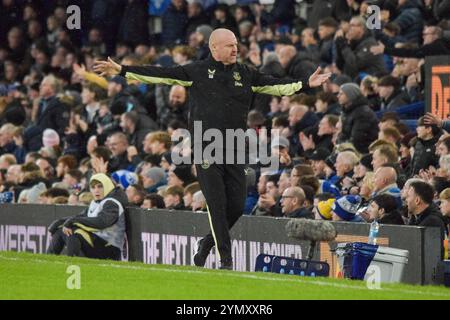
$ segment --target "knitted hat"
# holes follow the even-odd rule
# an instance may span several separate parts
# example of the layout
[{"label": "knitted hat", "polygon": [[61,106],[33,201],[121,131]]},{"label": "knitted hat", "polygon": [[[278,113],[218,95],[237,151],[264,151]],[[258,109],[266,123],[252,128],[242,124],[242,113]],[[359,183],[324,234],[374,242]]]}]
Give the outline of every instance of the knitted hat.
[{"label": "knitted hat", "polygon": [[125,189],[127,189],[129,185],[137,184],[138,182],[138,177],[136,173],[126,170],[121,170],[117,171],[112,174],[112,178],[115,182],[119,184]]},{"label": "knitted hat", "polygon": [[340,88],[344,93],[350,101],[353,101],[357,98],[361,96],[362,96],[362,94],[358,85],[354,83],[345,83],[347,84],[343,84]]},{"label": "knitted hat", "polygon": [[321,160],[325,161],[330,155],[331,154],[327,149],[323,148],[319,148],[315,150],[309,157],[310,160],[320,161]]},{"label": "knitted hat", "polygon": [[160,183],[164,178],[165,176],[165,170],[159,167],[153,167],[149,169],[144,173],[143,174],[144,176],[150,179],[156,184]]},{"label": "knitted hat", "polygon": [[166,151],[168,152],[163,153],[162,158],[162,160],[164,160],[168,162],[170,166],[172,164],[172,160],[171,151]]},{"label": "knitted hat", "polygon": [[51,147],[56,146],[60,144],[60,138],[58,134],[55,130],[51,129],[45,129],[43,133],[43,146],[46,147]]},{"label": "knitted hat", "polygon": [[289,140],[286,138],[282,136],[276,136],[271,142],[271,148],[278,147],[290,148],[289,147]]},{"label": "knitted hat", "polygon": [[192,173],[190,165],[179,165],[178,167],[177,165],[173,171],[173,172],[179,179],[183,181],[185,186],[196,180]]},{"label": "knitted hat", "polygon": [[320,201],[317,206],[318,212],[322,219],[327,220],[331,220],[332,216],[332,208],[335,201],[335,199],[329,199],[326,201]]},{"label": "knitted hat", "polygon": [[196,32],[201,33],[204,38],[204,42],[207,43],[208,43],[210,36],[213,31],[214,30],[210,27],[212,26],[206,25],[205,24],[197,27]]},{"label": "knitted hat", "polygon": [[368,171],[373,171],[372,161],[373,159],[372,154],[369,154],[365,155],[361,158],[360,163],[362,165],[368,169],[370,170]]},{"label": "knitted hat", "polygon": [[350,221],[354,218],[361,203],[361,198],[358,196],[351,195],[347,195],[342,197],[335,201],[332,207],[332,211],[343,220],[346,221]]},{"label": "knitted hat", "polygon": [[326,180],[323,180],[321,183],[319,191],[319,193],[330,193],[334,195],[338,198],[342,196],[341,195],[339,189],[333,184]]}]

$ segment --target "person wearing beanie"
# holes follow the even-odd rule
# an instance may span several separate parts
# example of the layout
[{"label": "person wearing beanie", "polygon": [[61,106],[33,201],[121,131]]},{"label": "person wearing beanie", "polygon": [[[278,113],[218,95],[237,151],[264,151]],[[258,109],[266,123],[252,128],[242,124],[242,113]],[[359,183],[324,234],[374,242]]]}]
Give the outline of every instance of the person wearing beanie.
[{"label": "person wearing beanie", "polygon": [[156,193],[160,187],[161,187],[167,184],[166,174],[164,170],[164,169],[157,167],[152,167],[150,168],[149,168],[145,171],[141,173],[141,175],[144,187],[148,193]]},{"label": "person wearing beanie", "polygon": [[161,168],[162,168],[167,172],[169,171],[171,166],[172,166],[172,159],[171,152],[169,151],[167,152],[166,152],[162,155],[160,164]]},{"label": "person wearing beanie", "polygon": [[366,99],[362,94],[358,85],[354,83],[347,83],[342,85],[339,91],[338,98],[339,104],[343,107],[342,122],[342,128],[337,140],[338,143],[349,142],[354,145],[358,152],[363,153],[368,153],[368,148],[371,143],[377,139],[378,135],[378,119],[373,110],[369,107]]},{"label": "person wearing beanie", "polygon": [[[210,129],[220,130],[224,138],[228,129],[245,131],[247,126],[246,122],[251,103],[257,93],[281,96],[288,96],[320,86],[330,77],[331,73],[322,74],[320,68],[303,80],[297,78],[293,79],[279,78],[267,75],[238,62],[238,42],[234,33],[228,29],[220,28],[212,32],[209,40],[210,56],[206,59],[174,68],[167,68],[152,66],[137,66],[121,65],[110,59],[106,61],[96,61],[93,68],[98,73],[104,76],[121,75],[145,83],[171,84],[175,83],[189,88],[190,112],[190,128],[198,120],[203,124],[198,136],[193,137],[194,148],[200,149],[198,154],[202,155],[208,146],[202,139],[203,133]],[[237,149],[222,141],[224,157],[217,162],[201,156],[194,159],[197,176],[203,193],[206,199],[211,230],[199,243],[198,249],[194,255],[194,264],[199,267],[204,267],[211,250],[215,245],[222,269],[233,269],[233,263],[230,230],[242,215],[246,197],[245,164],[226,163],[226,158],[236,160]],[[190,183],[189,178],[193,176],[190,170],[183,170],[187,175],[183,177],[175,170],[171,170],[169,180],[175,177],[186,184]]]},{"label": "person wearing beanie", "polygon": [[371,172],[373,171],[372,160],[372,155],[370,154],[365,154],[361,159],[357,165],[355,166],[354,171],[353,179],[357,182],[359,183],[364,178],[367,173],[367,172]]},{"label": "person wearing beanie", "polygon": [[336,200],[332,198],[325,201],[319,201],[317,207],[317,212],[320,218],[324,220],[332,220],[332,208]]},{"label": "person wearing beanie", "polygon": [[178,165],[169,171],[168,178],[168,185],[171,186],[176,186],[185,187],[196,180],[195,176],[192,173],[192,169],[191,165]]},{"label": "person wearing beanie", "polygon": [[43,147],[48,148],[50,148],[61,145],[60,144],[60,138],[58,134],[55,130],[51,129],[45,129],[43,133],[42,144],[43,142]]},{"label": "person wearing beanie", "polygon": [[90,190],[94,198],[87,209],[86,209],[79,215],[58,220],[52,223],[48,229],[52,235],[52,239],[49,247],[47,253],[59,255],[66,246],[67,248],[67,256],[84,256],[88,258],[120,260],[125,237],[125,217],[124,212],[125,208],[128,204],[127,195],[123,189],[115,186],[111,178],[105,174],[101,173],[92,176],[89,183]]},{"label": "person wearing beanie", "polygon": [[357,213],[358,209],[360,208],[361,202],[361,197],[352,195],[348,195],[340,198],[335,201],[332,207],[332,220],[335,221],[359,222],[365,222]]}]

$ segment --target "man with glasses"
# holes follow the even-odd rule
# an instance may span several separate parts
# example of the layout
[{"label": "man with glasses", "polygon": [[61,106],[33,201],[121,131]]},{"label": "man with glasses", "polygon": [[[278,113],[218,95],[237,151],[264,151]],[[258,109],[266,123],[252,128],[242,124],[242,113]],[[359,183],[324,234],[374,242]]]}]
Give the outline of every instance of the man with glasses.
[{"label": "man with glasses", "polygon": [[354,78],[360,73],[374,74],[386,71],[384,61],[382,56],[376,56],[370,52],[370,48],[376,44],[375,38],[371,36],[370,32],[366,27],[366,22],[364,18],[360,17],[355,17],[351,19],[348,32],[345,35],[343,30],[336,31],[335,40],[337,51],[336,65],[342,72]]},{"label": "man with glasses", "polygon": [[314,219],[314,214],[309,210],[305,206],[305,201],[306,197],[304,192],[302,188],[298,187],[291,187],[286,189],[281,197],[281,201],[282,211],[285,217],[294,218],[299,218]]}]

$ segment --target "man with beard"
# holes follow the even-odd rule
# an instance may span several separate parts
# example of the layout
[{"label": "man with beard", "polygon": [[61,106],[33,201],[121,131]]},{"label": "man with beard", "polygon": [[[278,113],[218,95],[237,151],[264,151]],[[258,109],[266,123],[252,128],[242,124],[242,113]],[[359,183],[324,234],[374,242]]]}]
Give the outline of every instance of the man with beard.
[{"label": "man with beard", "polygon": [[178,85],[174,85],[171,89],[169,94],[169,98],[168,105],[163,109],[159,111],[160,124],[163,129],[167,129],[169,123],[173,120],[178,120],[185,124],[187,124],[189,110],[187,104],[187,92],[185,87]]}]

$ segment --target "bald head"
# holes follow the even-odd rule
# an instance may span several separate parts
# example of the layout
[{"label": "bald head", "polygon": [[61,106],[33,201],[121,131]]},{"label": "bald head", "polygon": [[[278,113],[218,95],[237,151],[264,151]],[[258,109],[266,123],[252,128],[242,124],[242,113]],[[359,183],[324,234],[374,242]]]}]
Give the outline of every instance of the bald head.
[{"label": "bald head", "polygon": [[209,47],[212,55],[215,60],[221,62],[226,65],[232,64],[236,63],[237,59],[237,41],[236,37],[233,32],[227,29],[221,28],[213,31],[211,34],[209,41]]},{"label": "bald head", "polygon": [[308,111],[308,107],[304,105],[295,104],[293,104],[289,111],[288,119],[291,126],[293,126],[300,121],[303,117]]},{"label": "bald head", "polygon": [[185,104],[187,96],[187,93],[185,87],[178,85],[174,85],[171,89],[169,95],[169,102],[171,106],[177,108]]},{"label": "bald head", "polygon": [[290,61],[294,58],[297,53],[297,51],[295,47],[291,45],[287,45],[280,49],[279,54],[279,61],[283,68],[285,68],[289,65]]},{"label": "bald head", "polygon": [[390,167],[381,167],[376,171],[375,176],[374,187],[374,191],[378,191],[392,184],[396,183],[397,179],[397,174],[394,168]]}]

